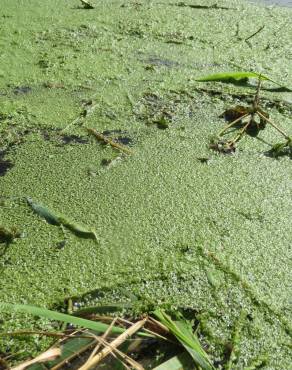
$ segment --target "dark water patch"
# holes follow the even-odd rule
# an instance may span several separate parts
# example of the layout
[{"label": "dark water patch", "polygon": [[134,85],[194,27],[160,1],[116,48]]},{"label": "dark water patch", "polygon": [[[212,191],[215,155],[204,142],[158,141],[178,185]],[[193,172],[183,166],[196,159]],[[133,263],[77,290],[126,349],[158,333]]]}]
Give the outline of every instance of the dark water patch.
[{"label": "dark water patch", "polygon": [[0,154],[0,176],[4,176],[7,172],[9,170],[14,166],[14,163],[10,160],[5,160],[2,156],[1,151]]},{"label": "dark water patch", "polygon": [[188,117],[192,108],[192,102],[188,96],[184,96],[172,91],[162,95],[159,95],[153,92],[149,92],[145,93],[142,97],[137,103],[134,109],[134,113],[137,119],[144,122],[147,125],[156,125],[160,129],[166,129],[172,124],[178,121],[178,118],[184,116]]},{"label": "dark water patch", "polygon": [[13,89],[13,93],[16,95],[27,94],[31,92],[32,90],[32,88],[28,86],[18,86]]},{"label": "dark water patch", "polygon": [[0,112],[0,121],[3,121],[7,119],[11,119],[14,117],[10,114],[8,114]]},{"label": "dark water patch", "polygon": [[178,62],[167,59],[154,56],[150,56],[150,57],[142,61],[148,63],[155,66],[160,66],[171,67],[175,67],[179,66],[179,64]]},{"label": "dark water patch", "polygon": [[106,136],[110,136],[113,140],[121,144],[125,145],[129,145],[133,143],[133,139],[132,138],[128,136],[126,131],[118,130],[120,129],[117,129],[113,130],[106,130],[101,133]]},{"label": "dark water patch", "polygon": [[228,10],[235,10],[234,8],[224,7],[222,6],[218,6],[217,3],[210,5],[211,6],[196,4],[188,4],[183,2],[179,2],[177,3],[173,3],[169,5],[173,6],[182,7],[187,7],[192,9],[203,10],[215,9]]},{"label": "dark water patch", "polygon": [[41,134],[44,140],[47,141],[55,142],[60,146],[74,144],[86,144],[89,142],[88,138],[80,136],[74,134],[70,135],[63,134],[61,133],[62,129],[58,128],[48,128],[46,129],[40,129],[39,131]]},{"label": "dark water patch", "polygon": [[87,138],[76,135],[61,135],[60,137],[62,142],[66,145],[66,144],[70,144],[74,143],[79,144],[84,144],[88,143],[88,139]]}]

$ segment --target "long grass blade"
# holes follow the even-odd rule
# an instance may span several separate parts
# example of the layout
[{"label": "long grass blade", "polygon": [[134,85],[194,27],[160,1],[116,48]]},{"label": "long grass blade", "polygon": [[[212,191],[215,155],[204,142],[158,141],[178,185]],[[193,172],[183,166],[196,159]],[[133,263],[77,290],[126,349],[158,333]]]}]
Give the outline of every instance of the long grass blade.
[{"label": "long grass blade", "polygon": [[[71,324],[103,333],[108,329],[109,325],[100,322],[96,322],[78,317],[65,314],[34,306],[17,304],[0,303],[0,311],[11,312],[18,312],[27,313],[36,316],[43,317],[47,318],[51,320],[61,321],[65,323]],[[119,334],[124,333],[126,329],[120,328],[122,327],[113,326],[110,333]],[[140,332],[138,334],[142,336],[153,337],[149,334]]]}]

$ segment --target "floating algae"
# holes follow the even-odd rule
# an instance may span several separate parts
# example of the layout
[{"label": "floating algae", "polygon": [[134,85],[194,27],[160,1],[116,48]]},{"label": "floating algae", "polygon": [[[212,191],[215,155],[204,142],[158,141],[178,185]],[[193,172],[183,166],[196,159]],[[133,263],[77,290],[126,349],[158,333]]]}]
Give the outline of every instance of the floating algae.
[{"label": "floating algae", "polygon": [[30,198],[26,198],[28,203],[35,213],[46,220],[50,224],[58,226],[63,226],[72,232],[76,235],[80,237],[87,238],[92,238],[98,241],[98,239],[95,231],[92,229],[69,220],[64,216],[60,214],[55,213],[43,205],[36,203]]}]

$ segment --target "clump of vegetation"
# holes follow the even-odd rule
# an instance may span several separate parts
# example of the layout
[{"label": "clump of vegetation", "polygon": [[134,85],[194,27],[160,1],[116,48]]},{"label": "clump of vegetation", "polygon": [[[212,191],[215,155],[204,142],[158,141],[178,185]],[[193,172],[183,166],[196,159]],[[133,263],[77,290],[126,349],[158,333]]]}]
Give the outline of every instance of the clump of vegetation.
[{"label": "clump of vegetation", "polygon": [[277,158],[281,156],[288,155],[292,158],[292,137],[289,137],[285,142],[281,142],[274,144],[272,148],[269,152],[273,157]]},{"label": "clump of vegetation", "polygon": [[[225,154],[235,153],[236,148],[236,144],[247,134],[251,136],[257,136],[261,130],[265,130],[267,123],[281,134],[287,140],[283,143],[275,144],[271,151],[274,156],[282,155],[287,153],[291,154],[291,138],[283,130],[270,120],[269,114],[260,107],[259,98],[262,82],[264,79],[274,83],[279,84],[268,77],[252,72],[233,72],[231,73],[222,73],[211,75],[198,79],[197,81],[205,82],[210,81],[222,81],[224,82],[245,80],[248,78],[258,78],[257,90],[252,103],[250,107],[239,105],[228,109],[219,117],[224,117],[228,124],[221,130],[217,136],[212,138],[210,144],[210,148]],[[225,134],[232,128],[238,129],[236,135],[230,139],[224,139]]]},{"label": "clump of vegetation", "polygon": [[21,232],[15,227],[8,228],[0,225],[0,243],[10,244],[11,243],[15,240],[14,239],[22,237],[21,236]]},{"label": "clump of vegetation", "polygon": [[[159,308],[134,320],[126,320],[120,317],[100,316],[95,319],[91,314],[90,319],[78,317],[78,311],[71,315],[27,305],[0,303],[0,312],[19,312],[33,315],[71,325],[64,330],[56,332],[25,330],[20,330],[15,332],[1,333],[2,336],[17,336],[34,335],[47,336],[58,339],[51,348],[35,358],[18,365],[17,369],[22,370],[34,364],[34,369],[39,370],[43,368],[40,363],[45,362],[45,368],[50,369],[60,368],[65,364],[70,365],[74,368],[74,361],[77,360],[78,369],[87,370],[108,364],[110,369],[119,369],[123,368],[141,370],[149,368],[149,359],[151,368],[156,370],[183,369],[190,369],[199,368],[203,370],[214,370],[214,366],[199,340],[196,331],[193,327],[195,318],[189,319],[178,311],[168,313],[164,310]],[[158,357],[147,359],[145,366],[140,363],[141,359],[134,356],[142,349],[149,348],[153,342],[157,345],[166,344]],[[108,359],[110,354],[113,359]],[[104,360],[109,361],[104,364]],[[168,351],[171,347],[172,352]]]}]

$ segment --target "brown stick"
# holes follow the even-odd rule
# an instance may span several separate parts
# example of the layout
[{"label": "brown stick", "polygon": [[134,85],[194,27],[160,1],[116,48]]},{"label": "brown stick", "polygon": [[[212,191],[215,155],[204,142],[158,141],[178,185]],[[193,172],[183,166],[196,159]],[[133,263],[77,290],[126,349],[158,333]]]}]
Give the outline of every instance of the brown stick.
[{"label": "brown stick", "polygon": [[251,124],[253,117],[251,117],[251,118],[246,125],[242,128],[237,136],[232,140],[231,141],[230,143],[235,144],[243,135],[250,124]]},{"label": "brown stick", "polygon": [[147,317],[142,320],[139,321],[133,325],[129,328],[123,333],[111,342],[111,343],[95,356],[87,364],[80,367],[79,370],[87,370],[91,368],[97,364],[104,358],[108,355],[115,349],[123,343],[131,336],[134,334],[144,326],[147,320]]},{"label": "brown stick", "polygon": [[[126,354],[122,352],[117,348],[112,348],[112,353],[114,356],[114,352],[126,362],[133,368],[136,370],[144,370],[144,369],[141,365],[131,358]],[[111,344],[109,343],[105,340],[99,337],[98,338],[98,339],[102,345],[103,344],[106,347],[111,347]]]},{"label": "brown stick", "polygon": [[[101,344],[100,340],[97,345],[92,352],[88,359],[84,365],[85,365],[90,362],[95,355],[98,351],[100,348]],[[114,319],[110,325],[104,333],[101,338],[105,340],[108,335],[111,331],[112,328],[115,324],[117,320],[117,318],[114,318]]]},{"label": "brown stick", "polygon": [[248,114],[245,114],[236,119],[222,129],[218,135],[219,136],[220,136],[228,129],[241,120],[249,115],[250,115],[250,113],[246,113]]},{"label": "brown stick", "polygon": [[245,39],[244,41],[246,41],[246,42],[250,39],[256,35],[264,29],[265,25],[262,26],[254,33]]},{"label": "brown stick", "polygon": [[278,127],[270,120],[261,113],[259,111],[255,112],[263,119],[271,125],[279,132],[288,140],[290,139],[288,135]]},{"label": "brown stick", "polygon": [[108,144],[114,148],[119,150],[127,154],[132,154],[132,151],[126,147],[112,140],[94,129],[90,128],[86,128],[87,131],[95,136],[98,141],[101,141],[105,143],[106,144]]}]

